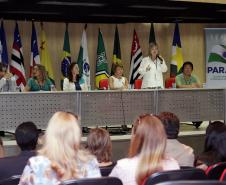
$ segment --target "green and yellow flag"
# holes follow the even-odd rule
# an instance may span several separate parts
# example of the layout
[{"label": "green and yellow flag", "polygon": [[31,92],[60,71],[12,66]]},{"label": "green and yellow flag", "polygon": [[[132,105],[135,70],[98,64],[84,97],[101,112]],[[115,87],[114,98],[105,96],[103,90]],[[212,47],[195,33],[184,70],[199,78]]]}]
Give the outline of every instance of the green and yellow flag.
[{"label": "green and yellow flag", "polygon": [[66,24],[66,28],[64,38],[63,53],[63,58],[61,64],[61,71],[63,76],[66,77],[68,76],[68,70],[71,63],[71,55],[70,46],[69,37],[68,28],[68,24]]},{"label": "green and yellow flag", "polygon": [[48,76],[53,79],[54,79],[54,75],[53,70],[51,58],[49,54],[48,49],[46,37],[44,29],[43,23],[41,23],[41,37],[40,54],[41,63],[44,67],[45,66],[47,73],[48,71]]},{"label": "green and yellow flag", "polygon": [[119,35],[117,25],[115,29],[114,44],[113,55],[112,66],[111,71],[111,75],[113,75],[113,71],[114,67],[115,64],[119,64],[122,65],[121,57],[121,53],[120,44]]},{"label": "green and yellow flag", "polygon": [[96,75],[95,79],[96,87],[99,88],[99,84],[100,80],[104,79],[108,79],[109,78],[108,65],[106,54],[104,43],[101,31],[100,30],[99,28],[98,41],[97,51],[96,66]]},{"label": "green and yellow flag", "polygon": [[182,49],[181,42],[180,38],[179,27],[178,23],[176,23],[175,28],[173,39],[172,48],[172,54],[170,68],[170,75],[171,77],[175,77],[177,74],[181,73],[181,68],[183,64],[183,60]]}]

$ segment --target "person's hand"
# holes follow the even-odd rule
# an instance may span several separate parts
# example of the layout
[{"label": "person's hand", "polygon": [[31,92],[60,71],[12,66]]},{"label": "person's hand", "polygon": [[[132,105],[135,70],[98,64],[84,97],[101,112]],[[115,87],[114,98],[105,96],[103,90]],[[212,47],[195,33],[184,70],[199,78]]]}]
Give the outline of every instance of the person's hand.
[{"label": "person's hand", "polygon": [[151,68],[149,64],[146,68],[146,71],[150,71]]},{"label": "person's hand", "polygon": [[8,71],[4,76],[4,78],[9,79],[13,76],[12,73],[8,73]]}]

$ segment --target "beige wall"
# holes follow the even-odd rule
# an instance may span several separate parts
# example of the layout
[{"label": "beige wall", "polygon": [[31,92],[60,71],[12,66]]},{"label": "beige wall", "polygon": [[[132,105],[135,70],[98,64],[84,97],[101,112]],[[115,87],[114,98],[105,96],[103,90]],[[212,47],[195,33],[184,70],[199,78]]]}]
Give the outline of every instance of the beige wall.
[{"label": "beige wall", "polygon": [[[191,60],[194,64],[194,73],[199,77],[201,82],[205,82],[205,48],[204,27],[224,27],[226,24],[180,24],[180,33],[182,45],[182,49],[184,60]],[[127,78],[129,76],[130,58],[133,30],[135,28],[138,34],[139,39],[143,54],[146,56],[148,51],[148,44],[150,24],[138,23],[131,23],[127,24],[122,24],[118,25],[120,39],[122,58],[124,65],[124,74]],[[98,28],[100,27],[103,34],[108,61],[110,68],[112,56],[115,24],[88,24],[87,37],[91,71],[91,79],[92,87],[94,86],[95,68],[96,54],[97,44]],[[45,22],[44,27],[46,34],[48,47],[53,63],[56,78],[55,79],[59,90],[59,83],[61,76],[60,67],[62,56],[63,41],[64,39],[65,23],[53,23]],[[174,24],[169,23],[159,24],[154,24],[155,28],[156,38],[159,45],[161,55],[165,58],[168,66],[170,65],[171,50],[174,28]],[[21,36],[25,62],[25,66],[28,76],[28,72],[30,60],[30,56],[31,22],[23,21],[18,21]],[[85,24],[73,23],[69,23],[69,32],[72,60],[77,60],[83,28]],[[12,48],[14,27],[15,27],[15,21],[4,21],[4,25],[7,36],[8,51],[10,56]],[[40,25],[37,21],[35,24],[39,43],[40,45]],[[168,77],[169,75],[169,71],[163,76]]]}]

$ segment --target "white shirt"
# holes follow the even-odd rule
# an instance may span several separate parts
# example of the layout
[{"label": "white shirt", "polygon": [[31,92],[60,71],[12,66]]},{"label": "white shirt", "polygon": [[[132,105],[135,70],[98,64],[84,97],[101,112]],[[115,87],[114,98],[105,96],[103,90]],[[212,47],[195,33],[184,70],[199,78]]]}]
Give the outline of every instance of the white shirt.
[{"label": "white shirt", "polygon": [[[64,78],[63,85],[63,91],[76,91],[75,83],[74,82],[70,82],[68,78]],[[88,90],[87,85],[86,87],[85,83],[81,84],[80,83],[81,89],[82,90]]]},{"label": "white shirt", "polygon": [[[122,181],[123,185],[137,185],[136,180],[136,172],[139,161],[139,157],[135,157],[131,158],[125,158],[118,161],[117,162],[116,166],[113,169],[109,176],[115,177],[119,178]],[[162,163],[163,166],[162,167],[164,171],[171,170],[175,170],[179,169],[179,166],[177,162],[173,159],[169,158],[170,159],[165,159]]]},{"label": "white shirt", "polygon": [[113,79],[113,87],[119,89],[123,87],[124,87],[124,86],[126,82],[126,81],[125,77],[122,77],[119,79],[113,76],[109,77]]},{"label": "white shirt", "polygon": [[[158,57],[154,62],[150,57],[147,57],[143,58],[139,68],[138,67],[138,72],[143,76],[142,85],[141,89],[142,88],[148,88],[159,87],[164,88],[163,81],[163,77],[162,73],[167,71],[167,67],[164,60],[164,58],[162,62]],[[149,65],[150,66],[150,70],[148,71],[146,71],[146,69]]]},{"label": "white shirt", "polygon": [[167,139],[166,150],[165,149],[165,154],[167,157],[171,157],[178,161],[179,165],[182,166],[194,166],[194,156],[193,149],[189,146],[185,145],[181,143],[176,139]]},{"label": "white shirt", "polygon": [[3,78],[0,79],[0,92],[15,92],[16,90],[16,85],[17,87],[16,82],[16,81],[15,77],[11,77],[10,79],[7,79],[3,77]]}]

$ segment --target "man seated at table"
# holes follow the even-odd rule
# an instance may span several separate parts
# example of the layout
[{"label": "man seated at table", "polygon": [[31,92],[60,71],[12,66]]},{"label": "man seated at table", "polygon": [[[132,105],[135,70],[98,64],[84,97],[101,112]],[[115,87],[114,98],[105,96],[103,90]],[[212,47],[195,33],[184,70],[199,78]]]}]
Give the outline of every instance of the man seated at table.
[{"label": "man seated at table", "polygon": [[182,69],[182,73],[176,76],[176,84],[177,88],[201,88],[201,86],[199,80],[196,76],[192,74],[193,69],[193,65],[192,62],[188,61],[187,61],[183,64]]},{"label": "man seated at table", "polygon": [[[177,88],[201,88],[200,82],[198,78],[194,75],[192,73],[193,69],[193,65],[192,62],[188,61],[187,61],[183,64],[182,69],[182,73],[176,76],[176,84]],[[202,121],[196,121],[191,123],[197,128],[201,125]]]},{"label": "man seated at table", "polygon": [[1,63],[0,64],[0,92],[12,92],[16,91],[16,80],[11,73],[7,72],[7,66]]}]

